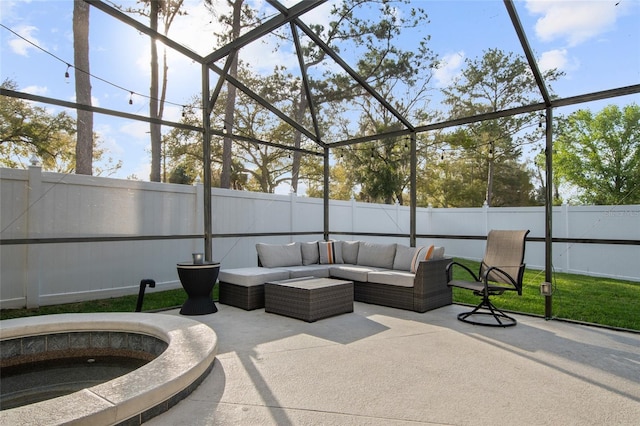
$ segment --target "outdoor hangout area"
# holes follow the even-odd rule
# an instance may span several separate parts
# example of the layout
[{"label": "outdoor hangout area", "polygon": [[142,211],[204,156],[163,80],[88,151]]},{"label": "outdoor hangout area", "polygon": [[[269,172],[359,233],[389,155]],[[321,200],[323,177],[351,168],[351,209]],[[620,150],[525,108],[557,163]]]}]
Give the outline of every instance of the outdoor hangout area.
[{"label": "outdoor hangout area", "polygon": [[514,329],[471,326],[457,320],[456,316],[468,308],[452,304],[423,314],[376,305],[354,302],[354,312],[310,323],[260,310],[247,311],[221,304],[219,313],[201,319],[218,332],[219,346],[212,373],[190,396],[165,414],[150,420],[149,425],[180,424],[223,425],[230,424],[271,424],[392,425],[425,424],[490,425],[497,422],[523,425],[542,424],[603,424],[633,425],[640,414],[640,368],[640,335],[516,315],[519,325]]},{"label": "outdoor hangout area", "polygon": [[[160,318],[139,320],[156,328],[178,316],[215,330],[215,340],[185,340],[203,351],[214,344],[215,359],[209,372],[192,392],[135,418],[149,425],[222,425],[245,424],[276,425],[318,424],[335,425],[396,425],[419,424],[493,425],[498,421],[517,425],[564,424],[598,425],[602,424],[635,425],[640,414],[640,335],[636,334],[516,314],[518,325],[514,328],[479,327],[458,321],[456,316],[469,308],[455,304],[421,313],[355,301],[352,313],[338,315],[311,323],[257,309],[249,311],[218,303],[218,313],[184,318],[177,309],[145,315]],[[50,399],[48,408],[0,410],[2,424],[62,424],[99,407],[103,415],[90,424],[114,424],[104,418],[116,418],[114,406],[89,405],[93,391],[84,391],[81,409],[68,399],[63,406]],[[112,387],[108,393],[114,401],[137,395],[138,407],[142,409],[160,393],[172,390],[186,378],[174,379],[177,369],[194,360],[181,357],[173,359],[171,369],[155,376],[145,371],[142,378],[126,392],[124,388]],[[166,385],[153,393],[142,387],[158,381]],[[96,395],[104,395],[109,386],[95,389]],[[35,422],[38,412],[47,420]],[[205,362],[195,371],[207,371]],[[121,413],[131,413],[130,403]],[[157,367],[166,366],[164,358]]]},{"label": "outdoor hangout area", "polygon": [[633,2],[337,0],[290,1],[216,0],[125,1],[84,0],[51,2],[0,2],[0,325],[0,425],[410,425],[637,425],[640,414],[640,91],[637,61],[628,53],[640,50],[639,6]]}]

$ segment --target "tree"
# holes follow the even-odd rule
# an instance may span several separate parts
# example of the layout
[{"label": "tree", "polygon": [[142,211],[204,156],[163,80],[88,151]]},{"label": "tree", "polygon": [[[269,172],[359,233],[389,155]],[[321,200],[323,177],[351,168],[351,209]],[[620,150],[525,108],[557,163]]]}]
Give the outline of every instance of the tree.
[{"label": "tree", "polygon": [[[350,200],[354,195],[354,183],[351,179],[347,170],[344,165],[344,162],[338,162],[330,168],[329,187],[329,191],[333,200]],[[316,161],[311,161],[305,162],[306,155],[303,159],[302,166],[306,171],[307,179],[306,187],[306,195],[315,198],[323,198],[324,190],[323,184],[324,180],[324,168],[322,164]]]},{"label": "tree", "polygon": [[[235,108],[237,96],[237,88],[229,82],[227,84],[227,96],[225,101],[225,105],[223,127],[226,131],[223,141],[222,153],[222,165],[219,186],[222,188],[228,188],[232,187],[232,178],[234,163],[232,152],[232,140],[230,136],[233,133],[235,124]],[[228,31],[216,34],[218,41],[222,44],[229,43],[238,38],[243,27],[250,25],[256,20],[252,9],[244,3],[244,0],[226,1],[231,10],[231,15],[223,14],[219,16],[219,22],[224,24]],[[231,77],[238,78],[238,73],[239,60],[237,52],[233,52],[228,73]],[[205,0],[205,2],[215,14],[214,4],[214,0]]]},{"label": "tree", "polygon": [[[428,187],[421,187],[431,195],[425,198],[434,206],[453,207],[479,207],[487,200],[487,178],[491,177],[492,196],[491,201],[493,206],[523,206],[536,204],[534,190],[531,180],[531,173],[524,164],[519,162],[520,151],[509,147],[510,137],[493,128],[496,122],[490,121],[475,129],[459,128],[452,132],[436,135],[431,146],[446,146],[435,157],[432,153],[430,162],[425,163],[418,176],[427,178],[421,181],[428,183]],[[491,136],[501,135],[502,144],[498,144]],[[433,173],[429,169],[436,169]]]},{"label": "tree", "polygon": [[[161,118],[159,107],[159,77],[158,64],[157,41],[155,37],[150,37],[150,44],[151,55],[150,63],[151,67],[149,105],[149,115],[152,120],[157,120]],[[160,182],[161,180],[161,128],[160,124],[152,122],[150,124],[151,154],[151,160],[150,181]],[[150,1],[150,28],[157,33],[158,27],[158,19],[160,12],[161,1]]]},{"label": "tree", "polygon": [[[85,105],[92,105],[91,94],[90,67],[89,54],[89,27],[90,5],[82,0],[75,0],[73,12],[73,27],[74,49],[76,102]],[[93,163],[92,165],[94,143],[93,136],[93,112],[77,109],[77,136],[75,154],[76,174],[93,175]]]},{"label": "tree", "polygon": [[[252,190],[273,193],[280,184],[291,181],[290,171],[291,153],[280,148],[258,143],[238,141],[235,145],[235,159],[238,163],[239,171],[248,177],[246,188]],[[243,94],[239,94],[235,110],[237,132],[247,137],[265,141],[286,141],[293,139],[293,129],[288,125],[263,108],[256,101]],[[287,83],[291,77],[278,71],[266,76],[253,75],[247,67],[240,67],[240,78],[257,92],[270,99],[273,104],[278,105],[290,104],[292,93]]]},{"label": "tree", "polygon": [[[246,189],[271,193],[281,184],[290,181],[290,152],[281,148],[272,146],[267,142],[274,141],[280,142],[292,139],[293,130],[250,97],[242,93],[238,93],[234,111],[235,134],[244,136],[235,140],[230,172],[230,189]],[[166,153],[170,159],[170,169],[182,165],[187,167],[186,172],[191,176],[197,176],[202,167],[201,154],[202,134],[180,129],[172,129],[165,138],[167,148]],[[239,66],[239,79],[259,93],[268,97],[277,105],[290,103],[292,93],[286,83],[290,77],[279,72],[264,76],[253,75],[240,61]],[[211,143],[212,180],[219,184],[221,179],[224,160],[222,153],[225,138],[214,136]],[[181,122],[201,127],[201,116],[194,114],[201,102],[197,97],[185,108]],[[223,88],[211,114],[215,117],[223,117],[226,106],[227,91]],[[248,142],[252,138],[268,143]],[[222,123],[218,122],[212,125],[222,127]]]},{"label": "tree", "polygon": [[[451,119],[498,111],[539,102],[540,96],[538,88],[526,60],[522,57],[496,49],[488,49],[480,59],[467,59],[461,74],[450,87],[443,90],[445,102],[451,109]],[[537,142],[541,135],[536,131],[539,118],[535,112],[469,124],[466,128],[472,141],[463,147],[470,155],[474,150],[477,155],[482,155],[486,162],[485,200],[489,206],[500,205],[509,197],[508,193],[520,195],[526,192],[527,188],[509,187],[502,187],[503,193],[496,195],[496,179],[497,173],[517,175],[517,170],[525,170],[518,162],[523,146]],[[563,73],[550,69],[543,74],[544,81],[555,81]],[[512,184],[525,181],[522,178],[511,179]],[[534,132],[526,130],[534,127]]]},{"label": "tree", "polygon": [[[45,170],[54,170],[58,163],[68,164],[75,157],[74,146],[74,140],[76,131],[74,119],[65,112],[50,114],[45,108],[34,106],[30,103],[21,99],[2,96],[0,100],[0,160],[3,166],[13,168],[26,168],[32,156],[36,155]],[[15,82],[6,79],[1,86],[11,90],[18,90]]]},{"label": "tree", "polygon": [[[201,175],[203,167],[202,148],[203,140],[202,133],[177,128],[173,128],[164,138],[164,155],[168,162],[164,168],[172,175],[179,173],[183,178],[180,183],[192,182]],[[222,140],[218,137],[213,137],[211,147],[212,175],[212,186],[219,186],[220,182],[222,163]],[[202,127],[202,116],[198,113],[202,100],[196,95],[193,100],[186,105],[180,122],[198,127]],[[230,188],[239,190],[245,189],[247,184],[247,176],[244,172],[244,164],[237,159],[233,159],[231,165]],[[223,115],[224,101],[214,106],[213,114],[218,117]],[[222,97],[227,96],[223,89]]]},{"label": "tree", "polygon": [[[311,27],[328,46],[337,52],[350,52],[354,57],[355,71],[403,115],[424,101],[428,83],[432,75],[431,69],[436,60],[435,56],[427,47],[428,37],[420,41],[416,50],[410,51],[403,50],[398,41],[406,28],[414,28],[428,23],[428,18],[423,9],[415,8],[397,14],[397,9],[411,2],[382,0],[378,1],[346,0],[332,7],[332,19],[327,28],[317,25]],[[360,187],[360,199],[403,202],[403,191],[409,179],[408,167],[409,153],[404,140],[387,139],[380,141],[376,149],[373,144],[342,149],[340,160],[349,174],[349,180]],[[398,130],[400,126],[399,120],[369,94],[360,84],[341,71],[332,71],[332,67],[326,67],[320,78],[309,75],[309,81],[316,110],[339,111],[357,106],[362,112],[354,130],[346,120],[335,119],[333,131],[339,132],[342,138],[372,134],[372,132]],[[311,41],[301,50],[305,59],[304,68],[308,74],[311,68],[324,62],[327,56],[326,52]],[[310,101],[300,83],[298,97],[295,103],[295,121],[302,123]],[[299,153],[294,153],[292,189],[296,190],[300,158]],[[294,146],[300,147],[301,133],[295,131]],[[378,5],[377,14],[372,10]],[[378,155],[370,155],[373,149]],[[330,129],[322,128],[325,133]]]},{"label": "tree", "polygon": [[[338,161],[346,171],[347,180],[360,187],[356,198],[362,201],[392,204],[397,201],[400,205],[404,204],[404,191],[409,183],[410,175],[409,165],[410,161],[410,150],[406,138],[385,138],[375,142],[364,143],[357,146],[344,148]],[[381,126],[379,130],[388,130]]]},{"label": "tree", "polygon": [[578,110],[564,119],[559,120],[557,135],[554,144],[554,173],[563,181],[577,188],[577,201],[586,204],[611,205],[640,203],[640,107],[636,104],[626,105],[622,110],[617,105],[609,105],[596,114],[588,110]]},{"label": "tree", "polygon": [[[458,207],[481,206],[485,200],[486,156],[476,152],[475,141],[465,129],[458,129],[453,132],[433,135],[433,137],[422,142],[423,148],[421,152],[423,160],[418,166],[417,185],[421,189],[418,193],[418,205],[423,206],[431,205],[437,207]],[[442,145],[454,148],[449,150],[438,150],[437,147]]]},{"label": "tree", "polygon": [[[168,81],[167,46],[163,46],[162,76],[160,78],[157,42],[155,38],[150,37],[151,61],[150,60],[151,73],[149,104],[149,117],[155,120],[161,120],[164,115],[164,110]],[[162,18],[162,34],[168,36],[170,29],[175,17],[187,13],[181,10],[184,0],[137,0],[142,6],[138,8],[126,8],[127,12],[149,17],[151,29],[158,32],[158,21]],[[158,182],[162,180],[166,181],[166,169],[163,180],[161,175],[162,143],[161,124],[150,122],[151,153],[151,165],[150,180]],[[159,83],[162,77],[162,84]]]},{"label": "tree", "polygon": [[[4,96],[0,96],[0,165],[11,168],[26,168],[35,154],[44,170],[66,173],[71,173],[75,171],[76,122],[67,112],[52,113],[44,108],[36,106],[29,102],[21,99]],[[110,158],[104,159],[106,151],[100,148],[100,142],[94,135],[95,145],[92,163],[103,162],[103,166],[96,166],[96,175],[113,173],[121,167],[121,162],[113,164]],[[17,90],[17,84],[10,80],[6,80],[1,84],[4,89]]]},{"label": "tree", "polygon": [[179,165],[172,170],[169,176],[168,181],[170,183],[180,184],[184,184],[189,185],[193,183],[194,179],[188,174],[187,167],[183,165]]}]

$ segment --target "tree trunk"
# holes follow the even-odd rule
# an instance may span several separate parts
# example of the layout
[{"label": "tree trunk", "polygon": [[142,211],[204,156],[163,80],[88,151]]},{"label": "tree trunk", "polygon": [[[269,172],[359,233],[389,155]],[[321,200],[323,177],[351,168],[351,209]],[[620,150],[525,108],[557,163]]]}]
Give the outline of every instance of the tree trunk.
[{"label": "tree trunk", "polygon": [[[159,81],[158,60],[157,41],[151,36],[151,77],[149,111],[151,119],[158,119],[158,103]],[[161,164],[161,128],[160,124],[150,123],[151,153],[151,166],[150,181],[161,182],[160,162]],[[150,28],[157,32],[158,26],[159,2],[155,1],[150,1]]]},{"label": "tree trunk", "polygon": [[[220,188],[231,188],[232,159],[232,139],[226,134],[232,134],[233,129],[235,108],[236,96],[236,88],[231,83],[227,83],[227,96],[225,110],[224,125],[226,129],[226,133],[223,140],[222,167],[220,181]],[[236,0],[233,5],[232,40],[236,39],[240,36],[241,22],[241,11],[244,0]],[[237,77],[238,69],[238,53],[233,58],[229,71],[229,75],[233,77]]]},{"label": "tree trunk", "polygon": [[[301,155],[300,151],[294,151],[293,154],[291,188],[292,192],[297,194],[298,190],[299,175],[300,171]],[[303,123],[304,114],[308,105],[307,98],[303,88],[301,86],[299,102],[295,114],[295,121],[299,123]],[[302,135],[300,131],[296,130],[294,134],[294,147],[300,148]]]},{"label": "tree trunk", "polygon": [[488,167],[487,188],[485,201],[489,207],[492,205],[492,198],[493,176],[493,172],[494,162],[492,154],[490,158],[489,157]]},{"label": "tree trunk", "polygon": [[[228,135],[232,134],[233,129],[236,95],[236,88],[231,83],[227,83],[227,96],[225,108],[224,125],[226,132],[223,141],[222,164],[220,183],[220,188],[231,188],[232,157],[232,139]],[[237,72],[237,55],[235,56],[229,70],[230,75],[236,76]]]},{"label": "tree trunk", "polygon": [[[76,102],[85,105],[92,105],[91,98],[90,64],[89,59],[89,27],[90,5],[82,0],[74,0],[73,25],[74,49]],[[77,110],[76,168],[76,174],[92,175],[93,145],[93,111]]]}]

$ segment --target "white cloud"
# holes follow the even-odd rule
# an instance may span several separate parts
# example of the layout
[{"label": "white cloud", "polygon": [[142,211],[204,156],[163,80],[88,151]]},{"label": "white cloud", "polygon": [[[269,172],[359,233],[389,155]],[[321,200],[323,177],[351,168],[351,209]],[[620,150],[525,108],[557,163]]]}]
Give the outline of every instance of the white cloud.
[{"label": "white cloud", "polygon": [[447,54],[443,56],[438,67],[434,70],[433,74],[435,79],[436,87],[446,87],[452,82],[459,73],[464,60],[465,55],[464,51],[458,51],[458,52]]},{"label": "white cloud", "polygon": [[330,13],[332,5],[331,1],[325,3],[321,4],[307,12],[301,16],[301,20],[308,25],[311,23],[316,24],[323,25],[326,29],[332,17]]},{"label": "white cloud", "polygon": [[279,47],[275,44],[275,37],[267,36],[253,42],[245,46],[239,52],[240,58],[244,61],[256,72],[260,74],[264,72],[271,72],[277,66],[283,66],[299,74],[299,67],[297,57],[293,50],[293,46],[283,45]]},{"label": "white cloud", "polygon": [[[219,24],[217,18],[213,16],[210,10],[204,5],[204,1],[199,1],[195,2],[186,2],[183,7],[187,14],[176,18],[169,31],[169,37],[202,56],[206,56],[212,52],[216,43],[214,32],[219,32],[221,24]],[[224,1],[224,4],[216,3],[216,14],[226,13],[228,7]]]},{"label": "white cloud", "polygon": [[181,120],[182,116],[183,108],[175,105],[167,104],[165,107],[163,117],[165,120],[178,122]]},{"label": "white cloud", "polygon": [[0,15],[5,22],[19,20],[21,17],[20,13],[15,10],[22,4],[27,4],[31,3],[31,0],[16,0],[18,1],[10,0],[0,0]]},{"label": "white cloud", "polygon": [[149,181],[150,173],[151,165],[150,167],[150,162],[148,157],[140,157],[139,162],[135,168],[132,173],[138,180]]},{"label": "white cloud", "polygon": [[148,131],[149,133],[149,124],[144,122],[135,121],[122,126],[119,129],[119,131],[136,139],[143,140],[146,142],[149,138]]},{"label": "white cloud", "polygon": [[117,141],[112,135],[112,129],[110,125],[106,124],[102,124],[94,127],[94,131],[98,136],[101,142],[101,147],[105,149],[110,156],[119,156],[124,155],[125,151],[122,146],[119,145]]},{"label": "white cloud", "polygon": [[562,71],[572,70],[577,68],[577,62],[575,61],[571,62],[568,57],[568,53],[567,49],[555,49],[543,53],[538,60],[538,64],[542,72],[553,69],[563,70]]},{"label": "white cloud", "polygon": [[536,35],[543,41],[548,42],[560,39],[570,46],[574,46],[593,38],[613,28],[618,14],[621,9],[616,8],[614,1],[605,1],[527,0],[526,7],[533,15],[542,15],[535,24]]},{"label": "white cloud", "polygon": [[48,88],[43,86],[39,86],[31,85],[33,86],[28,86],[23,88],[22,91],[33,95],[38,95],[43,96],[47,94],[48,92]]},{"label": "white cloud", "polygon": [[[169,37],[179,43],[202,56],[207,56],[216,50],[217,41],[213,33],[222,31],[221,25],[211,11],[204,6],[204,1],[186,1],[183,7],[187,14],[176,18],[169,32]],[[285,42],[278,45],[282,40],[274,36],[267,36],[248,44],[240,50],[240,58],[251,65],[256,72],[271,72],[275,66],[282,65],[293,70],[298,70],[298,65],[293,44]],[[193,77],[199,80],[200,69],[192,64],[191,60],[171,49],[167,49],[170,73],[189,79]],[[301,18],[304,22],[311,22],[318,24],[328,25],[330,4],[323,4],[304,14]],[[140,47],[139,53],[136,57],[136,67],[148,77],[149,71],[150,55],[148,45],[143,43]],[[260,0],[256,0],[251,4],[259,10],[264,10],[269,16],[274,14],[275,10]],[[216,14],[230,13],[226,2],[216,2]],[[284,26],[285,32],[289,33],[289,25]],[[292,5],[299,1],[295,0]],[[244,32],[250,31],[246,28]]]},{"label": "white cloud", "polygon": [[[16,37],[9,40],[8,43],[9,46],[14,53],[21,56],[29,56],[29,49],[36,49],[36,47],[24,40],[20,38]],[[37,27],[29,25],[24,25],[17,28],[13,30],[25,39],[36,45],[41,46],[39,40],[32,34],[38,31]]]}]

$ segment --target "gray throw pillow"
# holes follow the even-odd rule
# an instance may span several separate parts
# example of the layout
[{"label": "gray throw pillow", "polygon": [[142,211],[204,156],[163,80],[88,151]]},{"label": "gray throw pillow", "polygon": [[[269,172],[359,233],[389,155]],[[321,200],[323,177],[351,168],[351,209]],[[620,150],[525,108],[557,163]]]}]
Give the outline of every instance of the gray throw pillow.
[{"label": "gray throw pillow", "polygon": [[342,241],[342,256],[344,263],[349,264],[357,264],[358,251],[359,245],[359,241]]},{"label": "gray throw pillow", "polygon": [[260,243],[256,243],[256,248],[260,262],[263,267],[267,267],[298,266],[302,266],[302,258],[300,244],[296,242],[284,245],[279,245]]},{"label": "gray throw pillow", "polygon": [[389,269],[393,269],[393,264],[396,248],[396,243],[387,244],[364,242],[361,241],[359,244],[357,265],[377,267]]},{"label": "gray throw pillow", "polygon": [[393,269],[396,270],[409,271],[415,273],[418,265],[421,260],[424,260],[426,250],[424,246],[416,247],[410,247],[398,244],[396,247],[396,252],[393,265]]},{"label": "gray throw pillow", "polygon": [[305,242],[301,243],[301,247],[302,263],[304,265],[318,264],[320,261],[319,255],[318,242],[314,241],[315,242]]},{"label": "gray throw pillow", "polygon": [[445,248],[440,246],[435,246],[434,249],[430,258],[431,260],[435,260],[444,258]]}]

